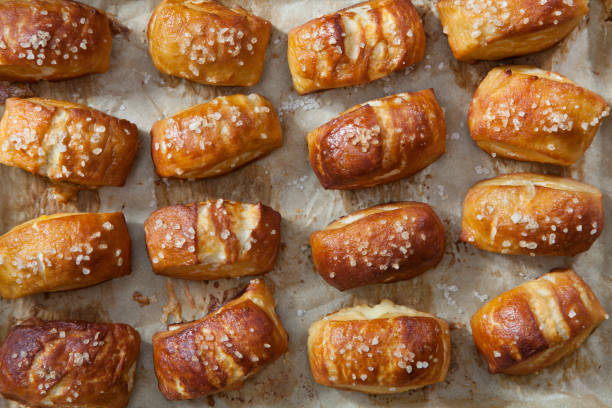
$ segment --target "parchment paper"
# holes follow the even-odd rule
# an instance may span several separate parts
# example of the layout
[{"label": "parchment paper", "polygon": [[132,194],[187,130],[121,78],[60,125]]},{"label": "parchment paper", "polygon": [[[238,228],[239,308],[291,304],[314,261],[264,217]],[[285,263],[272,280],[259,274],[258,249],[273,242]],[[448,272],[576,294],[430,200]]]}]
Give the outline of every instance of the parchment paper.
[{"label": "parchment paper", "polygon": [[[143,339],[131,408],[216,406],[299,407],[415,406],[424,407],[513,407],[518,406],[587,407],[612,405],[612,322],[606,321],[577,352],[537,375],[518,377],[489,374],[472,341],[468,320],[484,301],[556,267],[573,267],[591,286],[608,311],[612,312],[612,280],[610,276],[612,227],[608,226],[590,251],[573,258],[506,256],[480,251],[458,242],[462,201],[470,185],[483,178],[514,171],[530,171],[569,176],[594,184],[602,190],[607,214],[612,214],[612,142],[612,120],[606,120],[584,158],[572,167],[565,168],[491,158],[473,144],[467,129],[466,114],[473,92],[487,71],[501,62],[458,63],[452,57],[432,0],[417,0],[415,4],[424,21],[427,38],[427,57],[413,68],[364,86],[325,91],[309,96],[298,96],[293,90],[286,61],[287,31],[307,20],[352,4],[355,0],[223,0],[226,5],[238,4],[271,21],[274,28],[267,54],[263,80],[253,88],[208,87],[157,73],[146,51],[146,25],[157,0],[91,0],[86,2],[115,15],[131,32],[114,38],[110,72],[57,83],[44,82],[31,86],[37,95],[80,102],[136,123],[140,130],[141,147],[126,187],[81,192],[77,200],[61,206],[50,198],[47,180],[1,165],[0,232],[42,214],[72,211],[125,211],[134,249],[132,275],[86,289],[0,301],[0,338],[19,319],[34,316],[45,319],[79,319],[124,322],[136,327]],[[250,202],[260,201],[282,212],[282,247],[274,270],[265,277],[276,289],[277,310],[290,336],[289,352],[246,383],[242,389],[191,402],[167,402],[158,391],[153,369],[151,341],[152,333],[166,328],[162,321],[170,287],[186,321],[199,318],[236,294],[249,278],[197,283],[154,276],[145,251],[143,221],[156,207],[220,198]],[[374,304],[384,298],[441,316],[452,324],[452,364],[445,382],[419,390],[392,396],[371,396],[332,389],[315,384],[309,371],[305,346],[309,324],[338,308],[366,302]],[[447,154],[427,168],[409,178],[383,186],[350,192],[324,191],[307,163],[306,133],[351,106],[383,95],[432,87],[447,115]],[[438,267],[412,280],[385,285],[367,286],[342,293],[327,285],[313,269],[308,242],[310,233],[349,212],[394,200],[415,200],[430,203],[443,221],[447,232],[446,254]],[[284,146],[267,157],[227,175],[213,179],[193,181],[159,180],[154,172],[150,155],[149,129],[156,120],[221,94],[260,92],[272,101],[283,122]],[[504,62],[531,64],[565,74],[585,87],[595,90],[612,105],[612,22],[605,22],[606,12],[601,2],[592,0],[589,16],[562,42],[548,51]],[[171,303],[166,312],[179,312]],[[0,407],[13,406],[0,399]],[[168,319],[176,322],[178,313]]]}]

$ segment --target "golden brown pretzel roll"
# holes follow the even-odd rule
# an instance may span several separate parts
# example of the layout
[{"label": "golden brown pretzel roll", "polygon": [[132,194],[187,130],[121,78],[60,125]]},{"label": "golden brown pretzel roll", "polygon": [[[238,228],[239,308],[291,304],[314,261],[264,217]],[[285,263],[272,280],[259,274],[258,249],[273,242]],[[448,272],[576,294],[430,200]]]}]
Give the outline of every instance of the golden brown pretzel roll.
[{"label": "golden brown pretzel roll", "polygon": [[256,94],[244,95],[236,95],[217,97],[209,102],[191,107],[180,112],[171,117],[157,121],[153,126],[151,132],[151,152],[156,171],[162,177],[191,178],[200,178],[216,176],[229,172],[282,146],[282,136],[280,123],[272,105],[265,97]]},{"label": "golden brown pretzel roll", "polygon": [[537,52],[550,47],[561,40],[573,30],[588,12],[588,0],[525,0],[501,1],[494,4],[487,0],[439,0],[437,6],[444,33],[448,35],[448,42],[455,58],[462,61],[485,60],[494,60]]},{"label": "golden brown pretzel roll", "polygon": [[324,89],[343,87],[366,83],[387,76],[393,72],[409,66],[423,59],[425,54],[425,35],[419,14],[409,0],[369,0],[310,21],[290,31],[288,37],[288,61],[294,86],[298,93],[303,94]]},{"label": "golden brown pretzel roll", "polygon": [[595,93],[581,87],[572,81],[556,73],[526,66],[506,66],[492,69],[481,83],[475,93],[468,113],[468,123],[472,137],[479,146],[488,153],[518,160],[568,165],[575,163],[589,146],[599,127],[601,119],[609,115],[610,110],[604,99]]},{"label": "golden brown pretzel roll", "polygon": [[394,181],[413,174],[429,165],[446,151],[446,130],[444,114],[437,102],[433,90],[428,89],[413,93],[402,93],[369,101],[351,108],[325,124],[312,131],[307,137],[311,166],[324,188],[341,189],[351,189],[369,187]]},{"label": "golden brown pretzel roll", "polygon": [[58,407],[101,408],[122,408],[127,406],[133,387],[140,346],[140,337],[137,331],[125,324],[101,323],[94,323],[79,321],[43,321],[32,319],[13,327],[0,348],[0,394],[6,398],[34,408]]},{"label": "golden brown pretzel roll", "polygon": [[608,319],[608,315],[587,284],[573,271],[573,270],[570,269],[548,273],[537,279],[522,284],[492,299],[473,315],[471,319],[472,334],[477,347],[486,360],[490,373],[502,373],[518,375],[529,374],[551,365],[578,348],[603,320]]},{"label": "golden brown pretzel roll", "polygon": [[250,86],[258,82],[262,74],[266,50],[271,30],[271,24],[239,7],[228,8],[214,0],[164,0],[155,9],[149,22],[147,35],[149,53],[157,69],[164,73],[204,84],[217,85]]},{"label": "golden brown pretzel roll", "polygon": [[310,238],[313,262],[320,275],[331,285],[340,290],[344,290],[368,284],[393,282],[412,278],[436,266],[444,255],[445,237],[444,227],[432,208],[428,204],[413,202],[400,202],[380,205],[352,213],[335,221],[322,230],[314,232]]},{"label": "golden brown pretzel roll", "polygon": [[108,71],[112,44],[110,22],[104,12],[76,1],[58,0],[2,0],[0,4],[0,25],[3,29],[0,35],[0,79],[22,81],[55,80],[71,78],[93,73],[102,73]]},{"label": "golden brown pretzel roll", "polygon": [[310,326],[308,340],[308,353],[311,371],[316,382],[327,386],[373,394],[387,394],[403,392],[439,382],[444,381],[449,367],[451,349],[449,328],[447,323],[433,315],[395,304],[388,300],[384,300],[379,304],[373,307],[362,305],[342,309],[323,318]]},{"label": "golden brown pretzel roll", "polygon": [[0,295],[5,298],[16,298],[37,293],[75,289],[94,285],[110,279],[130,274],[131,268],[131,243],[124,217],[120,211],[113,213],[88,213],[58,214],[38,217],[15,227],[0,237]]},{"label": "golden brown pretzel roll", "polygon": [[506,254],[517,254],[571,256],[588,250],[601,233],[604,226],[604,217],[602,203],[602,194],[595,187],[572,179],[527,173],[516,173],[485,180],[474,185],[469,191],[465,199],[463,209],[462,229],[460,239],[484,250]]},{"label": "golden brown pretzel roll", "polygon": [[218,199],[187,205],[176,205],[163,208],[152,213],[145,222],[145,238],[154,273],[186,279],[207,280],[261,274],[272,270],[280,244],[281,215],[271,208],[261,204],[249,204]]},{"label": "golden brown pretzel roll", "polygon": [[602,0],[602,1],[604,8],[606,18],[605,21],[611,21],[612,19],[612,0]]},{"label": "golden brown pretzel roll", "polygon": [[256,279],[251,282],[243,294],[214,312],[199,320],[169,326],[169,330],[156,333],[153,337],[153,350],[154,364],[160,391],[169,400],[193,399],[219,392],[240,389],[246,379],[256,374],[287,351],[288,343],[288,336],[275,312],[272,292],[262,279]]},{"label": "golden brown pretzel roll", "polygon": [[54,181],[68,182],[90,187],[123,185],[130,171],[138,146],[138,129],[134,124],[126,120],[116,118],[89,107],[69,102],[38,98],[21,99],[17,98],[9,98],[6,102],[6,107],[0,123],[0,163],[21,168],[31,173],[46,177]]}]

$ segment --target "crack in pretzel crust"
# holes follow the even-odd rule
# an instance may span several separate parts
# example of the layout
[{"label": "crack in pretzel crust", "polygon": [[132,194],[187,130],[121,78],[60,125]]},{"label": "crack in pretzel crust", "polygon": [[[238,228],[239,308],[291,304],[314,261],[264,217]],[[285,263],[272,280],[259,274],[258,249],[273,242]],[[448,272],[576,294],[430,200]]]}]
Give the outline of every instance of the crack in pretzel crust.
[{"label": "crack in pretzel crust", "polygon": [[0,79],[19,81],[58,80],[72,78],[88,74],[106,72],[109,68],[112,43],[110,22],[104,12],[76,1],[54,0],[5,0],[0,2],[0,26],[4,29],[0,35]]},{"label": "crack in pretzel crust", "polygon": [[425,35],[420,16],[409,0],[372,0],[366,1],[310,21],[290,31],[288,37],[288,61],[294,86],[298,93],[303,94],[324,89],[343,87],[366,83],[389,75],[393,72],[405,68],[422,60],[425,54]]},{"label": "crack in pretzel crust", "polygon": [[17,226],[0,237],[0,293],[2,297],[11,299],[44,292],[51,292],[82,288],[129,274],[131,270],[131,243],[123,212],[113,213],[88,213],[56,214],[49,216],[42,216]]},{"label": "crack in pretzel crust", "polygon": [[281,239],[281,217],[278,212],[262,204],[249,204],[218,199],[187,205],[177,205],[163,208],[152,213],[145,222],[145,239],[150,260],[155,273],[184,279],[207,280],[251,275],[264,274],[273,269]]},{"label": "crack in pretzel crust", "polygon": [[308,338],[308,353],[311,371],[316,382],[327,386],[372,394],[391,394],[416,389],[445,380],[449,365],[451,349],[449,328],[447,323],[433,315],[417,311],[405,306],[397,305],[388,300],[384,300],[379,304],[373,307],[361,305],[343,309],[329,315],[311,325]]},{"label": "crack in pretzel crust", "polygon": [[386,283],[409,279],[421,274],[437,265],[443,257],[445,242],[444,227],[432,208],[426,204],[414,202],[399,202],[376,206],[350,214],[332,223],[322,230],[314,232],[310,239],[313,261],[316,269],[325,281],[340,290],[345,290],[364,285],[376,283]]},{"label": "crack in pretzel crust", "polygon": [[232,86],[251,86],[259,82],[263,69],[266,51],[271,31],[271,23],[256,16],[239,7],[228,8],[213,0],[202,1],[190,0],[164,0],[155,9],[150,19],[147,32],[149,53],[156,68],[166,74],[188,79],[202,84]]},{"label": "crack in pretzel crust", "polygon": [[288,336],[274,310],[274,301],[271,290],[261,278],[251,281],[244,294],[225,305],[213,313],[195,321],[170,326],[168,331],[156,333],[153,337],[154,364],[160,391],[169,400],[193,399],[224,391],[239,389],[246,380],[270,364],[287,351]]},{"label": "crack in pretzel crust", "polygon": [[472,316],[471,321],[472,332],[477,348],[486,360],[490,372],[523,375],[532,373],[551,365],[576,350],[602,321],[608,319],[608,315],[588,285],[571,269],[550,272],[537,279],[522,284],[492,299]]},{"label": "crack in pretzel crust", "polygon": [[462,223],[461,240],[484,250],[506,254],[544,255],[555,256],[572,256],[589,249],[601,233],[604,226],[602,195],[595,187],[572,179],[528,173],[515,173],[482,181],[474,185],[468,192],[464,201]]},{"label": "crack in pretzel crust", "polygon": [[125,324],[103,323],[94,323],[79,321],[43,321],[32,319],[13,327],[0,348],[0,394],[9,399],[33,408],[63,407],[121,408],[127,406],[133,387],[140,346],[140,337],[137,331]]}]

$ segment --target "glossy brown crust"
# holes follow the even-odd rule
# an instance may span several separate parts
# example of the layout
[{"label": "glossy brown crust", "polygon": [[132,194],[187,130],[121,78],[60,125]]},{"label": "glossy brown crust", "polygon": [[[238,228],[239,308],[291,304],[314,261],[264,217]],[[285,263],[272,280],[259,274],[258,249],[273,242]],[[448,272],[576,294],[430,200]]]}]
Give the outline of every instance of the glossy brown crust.
[{"label": "glossy brown crust", "polygon": [[54,181],[68,182],[94,188],[101,186],[121,186],[125,183],[138,147],[138,130],[136,125],[126,120],[116,118],[86,106],[69,102],[38,98],[10,98],[6,100],[4,113],[0,122],[0,163],[21,168],[31,173],[46,177]]},{"label": "glossy brown crust", "polygon": [[170,117],[156,122],[151,129],[151,153],[156,171],[161,177],[190,178],[200,178],[217,176],[229,172],[282,146],[282,134],[280,122],[270,102],[262,96],[256,94],[244,95],[236,95],[218,97],[209,102],[191,107]]},{"label": "glossy brown crust", "polygon": [[436,266],[444,255],[445,237],[444,227],[432,208],[426,204],[414,202],[401,202],[380,205],[352,213],[332,223],[322,230],[314,232],[310,238],[313,262],[320,275],[331,285],[340,290],[344,290],[368,284],[393,282],[412,278]]},{"label": "glossy brown crust", "polygon": [[502,373],[520,375],[529,374],[553,364],[579,347],[599,324],[609,316],[586,283],[571,269],[548,273],[535,280],[527,282],[492,299],[473,315],[471,321],[472,333],[477,347],[486,360],[490,373]]},{"label": "glossy brown crust", "polygon": [[153,350],[154,364],[160,391],[169,400],[192,399],[224,391],[239,389],[246,379],[254,375],[287,351],[288,341],[287,334],[274,310],[274,301],[272,293],[263,280],[257,279],[250,282],[245,293],[213,313],[199,320],[170,326],[168,331],[156,333],[153,337]]},{"label": "glossy brown crust", "polygon": [[601,193],[595,187],[571,179],[527,173],[516,173],[485,180],[474,185],[469,191],[464,201],[461,240],[484,250],[508,254],[571,256],[588,250],[601,233],[604,226],[604,218]]},{"label": "glossy brown crust", "polygon": [[42,216],[15,227],[0,237],[0,295],[5,298],[16,298],[42,292],[52,292],[80,288],[94,285],[107,280],[129,274],[131,270],[131,243],[124,217],[120,211],[113,213],[89,213],[57,214],[50,216]]},{"label": "glossy brown crust", "polygon": [[606,13],[606,17],[605,21],[612,21],[612,0],[603,0],[602,2]]},{"label": "glossy brown crust", "polygon": [[0,26],[4,28],[0,34],[0,79],[20,81],[57,80],[71,78],[93,73],[102,73],[107,71],[109,67],[112,42],[109,20],[104,12],[81,3],[64,0],[1,0],[0,5]]},{"label": "glossy brown crust", "polygon": [[558,42],[571,32],[588,12],[588,0],[520,0],[497,2],[494,7],[489,0],[439,0],[437,6],[444,33],[448,35],[449,44],[455,58],[462,61],[485,60],[494,60],[533,53],[546,49]]},{"label": "glossy brown crust", "polygon": [[272,25],[266,20],[256,16],[239,7],[228,8],[213,0],[163,0],[154,11],[148,24],[148,49],[154,65],[163,73],[210,85],[252,86],[259,82],[263,69],[265,56]]},{"label": "glossy brown crust", "polygon": [[444,381],[449,367],[451,350],[448,324],[435,316],[394,304],[386,299],[374,307],[363,305],[342,309],[312,324],[309,330],[308,350],[311,372],[316,382],[327,386],[373,394],[388,394],[402,392],[423,387],[434,383]]},{"label": "glossy brown crust", "polygon": [[303,94],[324,89],[343,87],[366,83],[387,76],[393,72],[409,66],[423,59],[425,54],[425,34],[419,14],[409,0],[372,0],[366,1],[310,21],[290,31],[288,37],[288,61],[294,86],[298,93]]},{"label": "glossy brown crust", "polygon": [[472,137],[479,146],[490,154],[519,160],[568,165],[575,163],[590,145],[603,118],[609,115],[610,110],[604,99],[595,93],[581,87],[559,74],[527,66],[506,66],[492,69],[476,90],[468,114],[468,123]]},{"label": "glossy brown crust", "polygon": [[408,176],[428,166],[446,151],[446,130],[444,114],[435,97],[433,90],[428,89],[413,93],[402,93],[370,101],[353,107],[310,133],[307,137],[310,163],[319,180],[324,188],[339,189],[351,189],[369,187],[394,181]]},{"label": "glossy brown crust", "polygon": [[273,269],[281,239],[281,217],[278,212],[260,203],[250,204],[218,199],[187,205],[178,205],[162,208],[152,213],[144,223],[145,237],[148,253],[155,273],[184,279],[207,280],[251,275],[264,274]]},{"label": "glossy brown crust", "polygon": [[61,407],[114,408],[126,407],[133,388],[134,378],[140,347],[140,337],[137,331],[125,324],[102,323],[93,323],[78,321],[50,321],[30,320],[20,325],[13,327],[0,348],[0,393],[6,398],[33,408]]}]

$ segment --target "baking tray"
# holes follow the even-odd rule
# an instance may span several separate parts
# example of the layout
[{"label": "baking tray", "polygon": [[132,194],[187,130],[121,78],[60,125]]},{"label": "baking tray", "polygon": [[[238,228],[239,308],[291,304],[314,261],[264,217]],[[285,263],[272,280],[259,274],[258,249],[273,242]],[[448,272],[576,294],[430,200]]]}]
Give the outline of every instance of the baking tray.
[{"label": "baking tray", "polygon": [[[474,90],[490,68],[505,63],[529,64],[559,72],[612,101],[612,25],[601,2],[592,0],[590,13],[566,39],[552,49],[529,56],[498,62],[459,63],[453,59],[438,19],[434,1],[415,0],[427,34],[427,57],[413,67],[367,85],[298,96],[293,90],[286,60],[287,31],[305,21],[352,4],[354,0],[223,0],[224,4],[237,4],[271,21],[274,26],[261,83],[251,88],[204,86],[158,73],[149,59],[146,44],[146,25],[157,0],[101,0],[85,2],[112,13],[128,30],[114,38],[110,72],[57,83],[42,82],[31,86],[36,95],[83,103],[138,124],[141,147],[126,186],[81,192],[76,200],[61,205],[52,199],[47,181],[17,169],[1,166],[0,232],[42,214],[73,211],[125,211],[133,244],[133,273],[88,289],[32,296],[15,300],[0,300],[0,337],[5,337],[11,324],[33,315],[43,319],[78,319],[123,322],[136,327],[143,339],[131,407],[141,408],[210,406],[297,407],[400,407],[513,407],[517,406],[584,407],[612,406],[612,322],[606,321],[578,351],[537,375],[518,377],[489,374],[472,341],[468,319],[488,299],[556,267],[572,267],[589,283],[607,310],[612,312],[612,289],[610,273],[612,228],[608,227],[589,251],[574,258],[506,256],[484,252],[459,242],[461,206],[466,190],[478,180],[513,171],[529,171],[574,177],[599,187],[604,195],[605,212],[612,215],[612,142],[612,120],[605,121],[588,152],[576,165],[566,168],[492,158],[475,146],[466,127],[466,113]],[[153,369],[151,337],[169,322],[199,318],[234,296],[249,278],[194,283],[153,275],[145,250],[143,221],[157,207],[217,198],[266,203],[282,213],[282,247],[274,270],[265,276],[274,285],[278,312],[290,336],[289,352],[246,383],[242,389],[195,401],[167,402],[158,391]],[[446,381],[420,390],[389,396],[371,396],[332,389],[315,384],[309,371],[306,352],[307,329],[312,322],[341,307],[362,303],[377,303],[384,298],[441,316],[452,324],[452,361]],[[430,166],[411,177],[387,185],[356,191],[324,191],[307,162],[306,133],[351,106],[384,95],[432,87],[447,116],[447,153]],[[308,242],[310,233],[347,213],[381,203],[400,200],[414,200],[430,203],[442,219],[448,236],[445,257],[437,267],[409,281],[364,287],[341,293],[324,282],[313,269]],[[156,120],[219,95],[258,92],[270,98],[281,118],[285,145],[263,159],[219,178],[193,181],[161,180],[155,175],[149,151],[151,125]],[[1,408],[15,405],[0,400]]]}]

